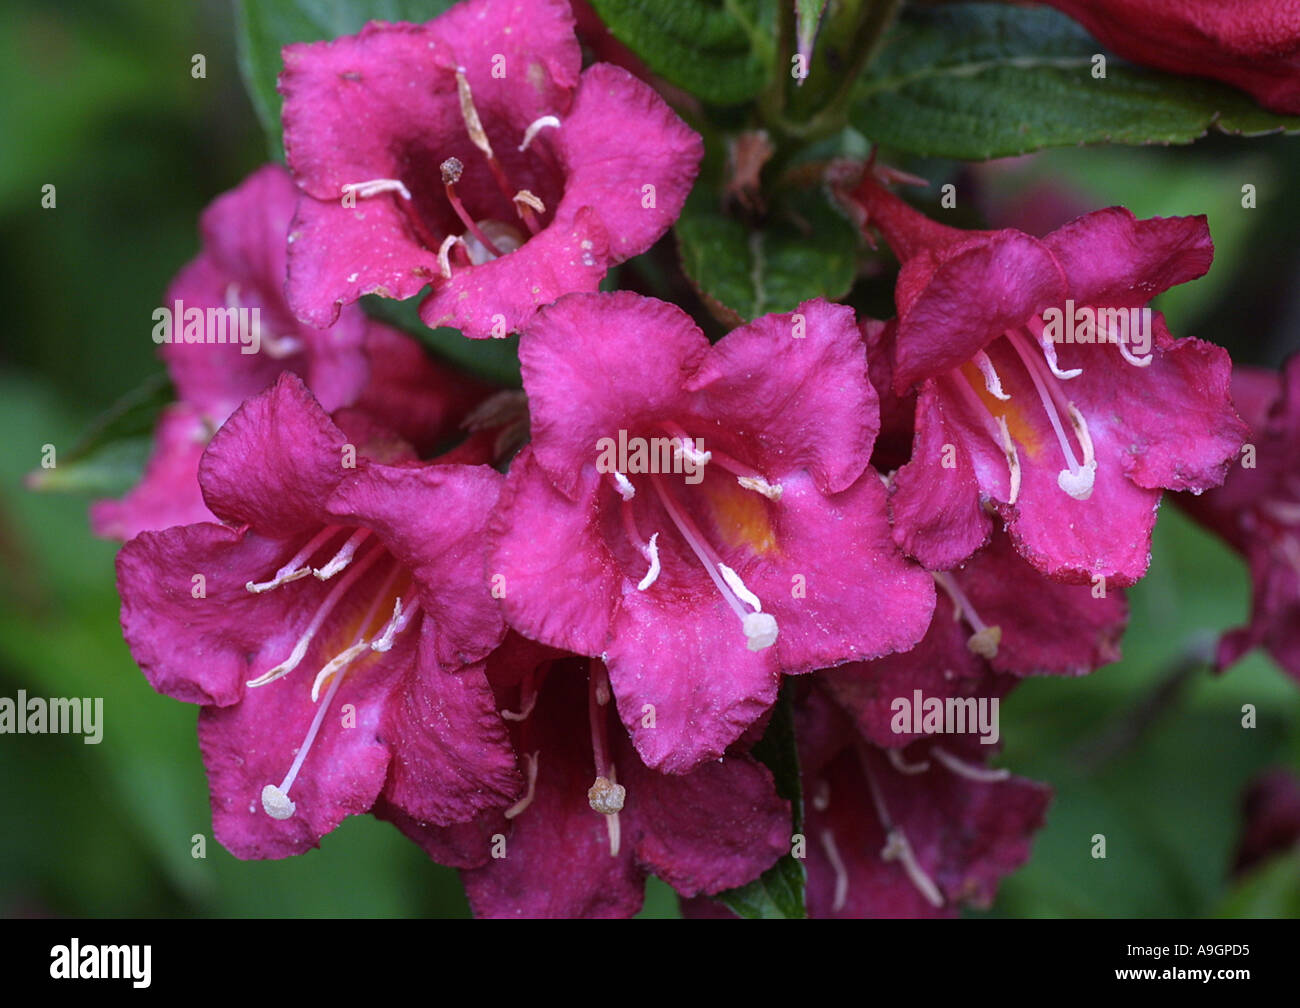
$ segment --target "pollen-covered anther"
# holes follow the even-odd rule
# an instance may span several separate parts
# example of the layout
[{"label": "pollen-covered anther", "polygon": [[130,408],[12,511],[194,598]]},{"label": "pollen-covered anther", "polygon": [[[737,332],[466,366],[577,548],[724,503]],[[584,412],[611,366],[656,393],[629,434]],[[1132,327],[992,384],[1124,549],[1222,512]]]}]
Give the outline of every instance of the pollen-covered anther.
[{"label": "pollen-covered anther", "polygon": [[681,457],[689,461],[697,467],[707,464],[712,458],[711,452],[702,450],[696,447],[693,439],[689,437],[681,437],[674,440],[674,450]]},{"label": "pollen-covered anther", "polygon": [[626,791],[624,786],[615,783],[605,776],[598,776],[588,791],[588,801],[592,810],[604,815],[612,815],[621,811],[625,805]]},{"label": "pollen-covered anther", "polygon": [[289,798],[287,793],[274,785],[268,784],[262,789],[261,798],[262,806],[267,815],[277,820],[286,820],[294,814],[296,807],[295,803]]},{"label": "pollen-covered anther", "polygon": [[473,100],[472,90],[463,68],[457,68],[456,73],[457,87],[460,110],[470,139],[479,150],[489,159],[494,159],[494,154]]},{"label": "pollen-covered anther", "polygon": [[344,184],[341,188],[344,195],[351,194],[364,199],[390,192],[395,192],[409,202],[412,198],[411,193],[401,180],[383,178],[354,183]]},{"label": "pollen-covered anther", "polygon": [[629,501],[635,497],[635,487],[622,472],[615,470],[611,475],[622,500]]},{"label": "pollen-covered anther", "polygon": [[761,476],[737,476],[737,482],[742,488],[756,492],[773,501],[779,501],[783,494],[783,488],[779,483],[775,484],[769,482]]},{"label": "pollen-covered anther", "polygon": [[1002,631],[1000,625],[991,625],[983,628],[971,634],[967,641],[967,647],[973,653],[986,660],[992,661],[996,656],[1002,635]]},{"label": "pollen-covered anther", "polygon": [[521,153],[525,151],[540,131],[545,127],[558,128],[562,125],[560,119],[553,115],[545,115],[533,121],[526,129],[522,141],[517,149]]},{"label": "pollen-covered anther", "polygon": [[1000,378],[991,360],[985,351],[981,350],[975,354],[973,360],[980,371],[985,381],[986,390],[995,398],[1002,401],[1007,401],[1012,397],[1003,390]]},{"label": "pollen-covered anther", "polygon": [[519,205],[525,206],[530,208],[538,213],[545,213],[546,209],[544,202],[538,197],[530,191],[526,189],[521,189],[513,196],[513,202]]},{"label": "pollen-covered anther", "polygon": [[315,577],[322,581],[328,580],[351,564],[358,548],[369,535],[369,530],[362,528],[356,530],[349,538],[335,555],[324,566],[313,571]]},{"label": "pollen-covered anther", "polygon": [[747,639],[747,648],[751,651],[758,651],[763,650],[775,644],[778,636],[778,626],[775,617],[770,614],[761,612],[754,612],[745,616],[742,622],[743,631]]},{"label": "pollen-covered anther", "polygon": [[526,767],[527,790],[524,796],[504,812],[504,818],[513,819],[525,811],[534,800],[537,774],[538,770],[538,752],[533,752],[524,756]]},{"label": "pollen-covered anther", "polygon": [[1012,505],[1017,502],[1021,483],[1021,470],[1017,447],[1011,437],[1005,415],[999,415],[994,419],[998,427],[1000,443],[1008,465],[1009,485],[1008,504]]},{"label": "pollen-covered anther", "polygon": [[442,162],[440,166],[441,177],[444,185],[453,185],[457,183],[462,176],[464,168],[463,162],[459,159],[455,157],[449,157]]}]

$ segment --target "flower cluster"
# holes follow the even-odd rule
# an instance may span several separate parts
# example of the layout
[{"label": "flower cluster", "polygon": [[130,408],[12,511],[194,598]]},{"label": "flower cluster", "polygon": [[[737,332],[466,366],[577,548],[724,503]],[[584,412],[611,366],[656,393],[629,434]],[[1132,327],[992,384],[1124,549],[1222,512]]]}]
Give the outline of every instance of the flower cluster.
[{"label": "flower cluster", "polygon": [[[1127,615],[1122,589],[1144,575],[1162,491],[1197,494],[1221,485],[1249,432],[1230,401],[1231,363],[1219,347],[1170,334],[1151,298],[1208,270],[1213,252],[1204,218],[1139,220],[1121,207],[1098,210],[1040,239],[1018,231],[964,232],[933,223],[888,191],[870,165],[836,169],[833,192],[870,241],[881,234],[900,261],[895,318],[882,323],[820,298],[752,320],[712,343],[681,307],[627,290],[599,292],[608,269],[652,246],[675,223],[701,163],[703,144],[647,83],[608,63],[583,63],[566,2],[469,0],[425,25],[371,23],[356,36],[286,47],[280,80],[287,168],[265,166],[203,214],[203,252],[177,277],[167,298],[203,309],[259,306],[266,325],[259,354],[177,338],[162,351],[176,388],[143,482],[124,499],[94,506],[95,529],[126,541],[117,559],[124,637],[154,689],[201,708],[198,729],[218,840],[240,858],[278,858],[308,850],[348,816],[368,812],[393,823],[437,861],[459,868],[477,914],[625,916],[637,912],[648,873],[667,881],[699,915],[788,856],[803,864],[813,916],[950,914],[992,901],[1000,878],[1025,861],[1050,791],[996,766],[999,702],[1027,675],[1083,675],[1116,658]],[[1294,366],[1262,416],[1259,471],[1199,500],[1250,556],[1261,601],[1255,623],[1226,653],[1264,642],[1300,675],[1296,370]],[[518,333],[523,392],[493,388],[432,362],[412,338],[363,314],[361,296],[420,300],[420,318],[477,340]],[[779,703],[796,729],[800,802],[754,753]]]}]

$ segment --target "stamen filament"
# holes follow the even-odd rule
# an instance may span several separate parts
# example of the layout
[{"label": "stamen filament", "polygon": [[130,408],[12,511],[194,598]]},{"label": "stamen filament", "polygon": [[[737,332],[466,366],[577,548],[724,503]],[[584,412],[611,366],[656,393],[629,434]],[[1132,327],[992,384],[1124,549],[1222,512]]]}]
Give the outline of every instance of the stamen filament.
[{"label": "stamen filament", "polygon": [[463,164],[458,158],[452,157],[442,162],[441,171],[446,195],[453,209],[466,228],[492,255],[498,258],[503,254],[467,212],[456,193],[454,186],[463,173]]},{"label": "stamen filament", "polygon": [[878,819],[886,835],[886,844],[879,854],[883,861],[898,860],[911,881],[931,905],[937,908],[944,905],[944,896],[916,859],[905,833],[893,823],[883,799],[882,793],[864,753],[859,749],[858,753],[860,762]]},{"label": "stamen filament", "polygon": [[557,128],[561,126],[560,120],[555,115],[546,115],[537,119],[526,128],[522,141],[517,149],[521,153],[525,151],[541,129],[548,127]]},{"label": "stamen filament", "polygon": [[335,575],[349,566],[358,548],[370,534],[368,529],[363,527],[355,530],[336,554],[322,567],[314,570],[314,575],[321,581],[329,580]]},{"label": "stamen filament", "polygon": [[964,618],[973,632],[967,643],[968,649],[989,661],[996,657],[1002,633],[1000,626],[989,626],[981,618],[968,598],[951,573],[931,571],[931,576],[950,598],[954,608],[954,620]]},{"label": "stamen filament", "polygon": [[339,531],[340,526],[327,526],[313,538],[276,572],[270,581],[258,583],[250,581],[246,583],[246,590],[252,593],[261,593],[306,576],[312,572],[312,567],[305,562],[327,541]]},{"label": "stamen filament", "polygon": [[344,194],[352,194],[363,199],[389,192],[396,192],[405,200],[410,201],[412,197],[410,192],[401,180],[381,178],[355,183],[344,184],[341,189]]},{"label": "stamen filament", "polygon": [[330,592],[297,642],[288,658],[256,679],[248,681],[245,686],[254,688],[266,685],[291,672],[302,660],[315,635],[346,592],[386,551],[381,546],[377,546],[346,573]]},{"label": "stamen filament", "polygon": [[903,756],[901,750],[887,747],[884,751],[894,769],[901,774],[908,775],[914,775],[928,771],[930,765],[929,761],[921,761],[914,763],[907,762]]},{"label": "stamen filament", "polygon": [[849,885],[849,875],[836,846],[832,832],[828,830],[822,830],[818,835],[827,859],[830,863],[835,876],[835,885],[832,906],[833,912],[840,912],[846,904]]},{"label": "stamen filament", "polygon": [[262,794],[262,805],[267,814],[276,819],[283,820],[292,816],[296,808],[288,794],[314,742],[333,699],[344,679],[340,675],[331,684],[323,703],[318,706],[308,731],[287,774],[278,787],[269,784],[264,787]]},{"label": "stamen filament", "polygon": [[526,766],[527,788],[525,795],[518,801],[504,812],[504,818],[513,819],[526,810],[534,799],[537,774],[538,770],[538,759],[539,753],[535,752],[524,755]]},{"label": "stamen filament", "polygon": [[1058,473],[1058,484],[1062,490],[1075,499],[1086,500],[1091,494],[1095,476],[1095,461],[1091,467],[1080,465],[1062,425],[1056,406],[1055,399],[1041,373],[1041,367],[1026,345],[1023,336],[1009,329],[1005,334],[1024,364],[1061,446],[1068,468]]},{"label": "stamen filament", "polygon": [[934,746],[931,750],[936,758],[949,770],[958,775],[979,782],[996,782],[1005,780],[1010,777],[1010,771],[1006,769],[994,769],[975,765],[959,759],[938,746]]}]

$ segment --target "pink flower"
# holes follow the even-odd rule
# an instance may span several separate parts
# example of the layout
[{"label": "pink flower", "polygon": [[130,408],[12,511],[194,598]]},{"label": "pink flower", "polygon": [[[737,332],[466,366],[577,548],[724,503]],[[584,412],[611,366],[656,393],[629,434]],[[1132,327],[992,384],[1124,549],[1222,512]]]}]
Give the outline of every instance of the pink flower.
[{"label": "pink flower", "polygon": [[515,798],[520,779],[481,664],[505,633],[483,571],[483,530],[502,478],[487,466],[418,464],[412,453],[363,414],[338,414],[342,428],[331,421],[297,376],[285,373],[269,390],[247,401],[218,432],[204,454],[199,473],[206,503],[225,524],[199,523],[139,534],[118,553],[123,635],[152,686],[175,699],[201,704],[198,738],[209,777],[216,838],[239,858],[283,857],[312,847],[346,816],[366,811],[378,800],[435,824],[458,822]]},{"label": "pink flower", "polygon": [[928,568],[942,571],[960,562],[988,540],[992,526],[985,502],[1004,519],[1019,552],[1041,572],[1058,580],[1131,584],[1145,573],[1161,489],[1201,491],[1220,483],[1246,432],[1228,398],[1230,363],[1224,350],[1196,339],[1172,339],[1160,314],[1146,308],[1153,295],[1208,270],[1213,254],[1203,218],[1138,219],[1118,206],[1086,215],[1039,240],[1019,231],[961,232],[928,220],[878,185],[868,172],[854,191],[840,190],[846,204],[886,237],[903,264],[896,287],[898,319],[892,334],[892,380],[896,394],[919,390],[911,461],[896,473],[891,501],[898,542]]},{"label": "pink flower", "polygon": [[687,196],[702,156],[702,143],[649,87],[618,67],[599,63],[579,74],[581,57],[568,4],[558,0],[467,0],[425,25],[370,23],[360,34],[328,42],[287,46],[281,84],[287,160],[302,194],[290,239],[288,295],[298,316],[317,327],[331,324],[342,306],[369,292],[403,300],[430,286],[420,314],[430,326],[452,325],[471,337],[503,336],[524,325],[537,309],[569,291],[594,291],[609,267],[645,250],[670,227]]},{"label": "pink flower", "polygon": [[685,775],[660,774],[644,766],[612,710],[609,681],[601,662],[565,655],[513,637],[488,660],[488,674],[503,704],[527,786],[524,797],[508,809],[485,813],[473,827],[427,828],[402,817],[391,817],[436,860],[480,864],[462,875],[471,906],[479,917],[629,917],[641,908],[646,874],[654,873],[685,897],[716,893],[751,881],[790,849],[790,808],[775,792],[771,772],[747,755],[732,752]]},{"label": "pink flower", "polygon": [[1289,359],[1281,373],[1241,366],[1233,369],[1233,401],[1252,428],[1252,438],[1239,466],[1234,466],[1223,486],[1198,497],[1181,495],[1178,502],[1199,521],[1244,555],[1249,565],[1253,587],[1253,607],[1249,624],[1224,635],[1218,647],[1217,665],[1226,669],[1256,647],[1264,647],[1288,674],[1300,681],[1300,354]]},{"label": "pink flower", "polygon": [[998,531],[991,542],[957,570],[933,573],[940,590],[934,617],[923,640],[912,650],[820,672],[816,680],[853,720],[860,735],[883,749],[906,745],[926,733],[897,730],[895,705],[900,697],[911,701],[918,689],[924,698],[1003,696],[1023,677],[1034,675],[1083,675],[1120,658],[1119,643],[1127,621],[1127,606],[1121,589],[1110,589],[1100,598],[1091,586],[1063,584],[1043,578],[1016,553],[1007,535]]},{"label": "pink flower", "polygon": [[512,465],[493,529],[492,571],[503,576],[506,619],[520,632],[550,646],[606,660],[621,717],[647,767],[679,774],[720,755],[773,704],[781,672],[797,673],[910,648],[923,634],[935,601],[931,578],[902,558],[890,537],[882,482],[867,464],[877,426],[876,396],[867,379],[864,349],[849,308],[811,300],[791,314],[765,316],[710,345],[688,316],[670,304],[623,292],[568,296],[540,313],[522,335],[520,355],[533,423],[533,443]]},{"label": "pink flower", "polygon": [[966,736],[917,742],[903,750],[883,750],[861,739],[823,696],[813,689],[797,710],[804,792],[808,913],[810,917],[911,917],[956,916],[963,903],[985,908],[992,903],[1000,879],[1028,860],[1031,836],[1042,826],[1051,791],[1046,786],[985,766],[988,747]]},{"label": "pink flower", "polygon": [[[234,325],[221,332],[227,342],[185,342],[184,319],[174,319],[169,341],[159,347],[179,400],[164,411],[158,423],[155,447],[141,483],[120,500],[97,501],[90,509],[95,534],[125,541],[141,531],[214,520],[202,498],[197,477],[199,460],[213,434],[243,401],[270,386],[285,370],[299,374],[328,410],[361,405],[422,449],[441,437],[472,402],[483,395],[483,386],[433,365],[414,342],[392,328],[368,321],[358,308],[349,308],[329,330],[300,325],[285,304],[286,238],[297,195],[284,169],[266,164],[204,210],[201,220],[202,251],[169,286],[164,307],[171,313],[180,302],[182,314],[219,310],[228,321],[242,311],[258,311],[258,340],[241,345],[234,338]],[[197,340],[210,335],[202,325],[189,331]]]},{"label": "pink flower", "polygon": [[1300,11],[1287,0],[1045,0],[1080,23],[1104,45],[1130,60],[1172,72],[1215,78],[1251,93],[1262,105],[1289,115],[1300,114]]}]

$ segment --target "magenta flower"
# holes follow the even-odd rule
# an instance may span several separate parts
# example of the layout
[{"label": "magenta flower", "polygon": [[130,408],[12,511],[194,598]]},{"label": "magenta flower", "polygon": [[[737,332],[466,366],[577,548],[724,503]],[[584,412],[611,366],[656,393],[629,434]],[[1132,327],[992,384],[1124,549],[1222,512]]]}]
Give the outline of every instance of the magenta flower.
[{"label": "magenta flower", "polygon": [[420,464],[362,413],[332,422],[296,375],[284,374],[270,390],[247,401],[212,439],[199,470],[206,505],[227,524],[201,523],[139,534],[118,553],[118,579],[125,639],[155,690],[201,706],[199,740],[211,787],[215,835],[236,857],[280,857],[304,851],[344,819],[381,801],[426,821],[447,825],[514,799],[520,779],[481,664],[505,633],[483,571],[483,526],[497,498],[502,477],[486,466]]},{"label": "magenta flower", "polygon": [[648,767],[678,774],[719,756],[773,704],[781,672],[797,673],[910,648],[922,636],[935,601],[930,577],[904,560],[890,538],[882,481],[867,465],[877,425],[876,396],[866,377],[865,351],[849,308],[811,300],[791,314],[765,316],[711,345],[687,315],[670,304],[622,292],[569,296],[542,311],[522,336],[520,355],[532,416],[533,443],[513,464],[491,534],[496,546],[489,568],[503,577],[506,618],[518,631],[547,645],[606,660],[620,715]]},{"label": "magenta flower", "polygon": [[[328,411],[351,405],[361,405],[422,449],[443,435],[474,399],[483,395],[483,387],[429,363],[419,346],[396,330],[367,320],[359,308],[351,308],[327,331],[298,324],[285,302],[286,236],[298,195],[283,168],[266,164],[204,210],[201,220],[202,251],[174,278],[162,307],[183,317],[174,319],[159,350],[176,389],[178,401],[163,412],[156,433],[156,443],[141,483],[121,499],[95,502],[90,519],[96,535],[125,540],[144,530],[215,520],[203,501],[197,478],[199,460],[213,434],[244,400],[268,388],[285,370],[299,374]],[[236,341],[234,320],[255,308],[257,312],[257,340]],[[203,322],[187,328],[184,317],[202,312]],[[221,312],[222,326],[208,325],[208,312]],[[219,335],[226,339],[220,343],[207,341]]]},{"label": "magenta flower", "polygon": [[316,326],[329,325],[343,306],[370,292],[403,300],[431,286],[420,313],[430,326],[452,325],[471,337],[503,336],[521,327],[539,307],[570,291],[594,291],[610,266],[645,250],[670,227],[687,196],[702,156],[702,143],[649,87],[618,67],[598,63],[579,75],[581,57],[568,4],[558,0],[468,0],[425,25],[371,23],[356,36],[285,48],[281,85],[287,158],[302,196],[290,239],[288,298],[300,318]]},{"label": "magenta flower", "polygon": [[903,750],[883,750],[860,739],[834,707],[814,689],[796,710],[804,791],[808,916],[813,917],[909,917],[956,916],[962,903],[986,908],[992,902],[1000,879],[1028,860],[1032,834],[1042,826],[1052,792],[1046,786],[985,766],[988,747],[968,737],[918,742]]},{"label": "magenta flower", "polygon": [[959,569],[932,574],[941,589],[932,622],[923,640],[908,652],[845,665],[819,673],[816,680],[852,719],[859,734],[878,747],[903,747],[928,733],[910,730],[911,718],[904,718],[909,730],[898,731],[896,702],[903,697],[914,708],[916,691],[924,698],[1001,698],[1023,677],[1033,675],[1083,675],[1120,658],[1119,643],[1127,621],[1127,606],[1121,589],[1111,589],[1099,598],[1091,586],[1063,584],[1043,578],[1016,553],[1006,533],[996,532],[992,541]]},{"label": "magenta flower", "polygon": [[[645,767],[612,712],[609,681],[602,663],[550,650],[512,636],[488,661],[488,675],[501,699],[528,788],[522,798],[508,809],[485,813],[473,828],[430,829],[396,816],[397,825],[437,860],[466,863],[465,839],[478,851],[478,866],[462,874],[471,906],[479,917],[628,917],[641,909],[646,874],[655,874],[685,897],[714,893],[750,882],[790,849],[790,807],[776,793],[770,771],[747,755],[733,753],[684,775],[663,775]],[[496,837],[497,853],[488,853]]]},{"label": "magenta flower", "polygon": [[988,540],[992,526],[985,502],[1003,517],[1018,549],[1040,572],[1061,580],[1132,583],[1144,574],[1161,489],[1201,491],[1220,483],[1246,432],[1228,400],[1230,363],[1224,350],[1196,339],[1172,339],[1159,313],[1146,311],[1153,295],[1207,271],[1213,254],[1203,217],[1138,220],[1118,206],[1086,215],[1040,240],[1018,231],[962,232],[928,220],[879,186],[868,174],[844,200],[885,236],[903,263],[896,287],[898,318],[892,349],[895,392],[919,389],[912,460],[896,473],[891,501],[898,542],[928,568],[952,568]]},{"label": "magenta flower", "polygon": [[1226,669],[1256,647],[1264,647],[1288,674],[1300,681],[1300,358],[1299,354],[1288,361],[1281,373],[1239,366],[1233,370],[1233,401],[1252,429],[1252,439],[1238,466],[1234,466],[1223,486],[1198,497],[1183,495],[1178,502],[1194,517],[1244,555],[1249,565],[1254,592],[1250,624],[1226,633],[1218,644],[1217,665]]}]

